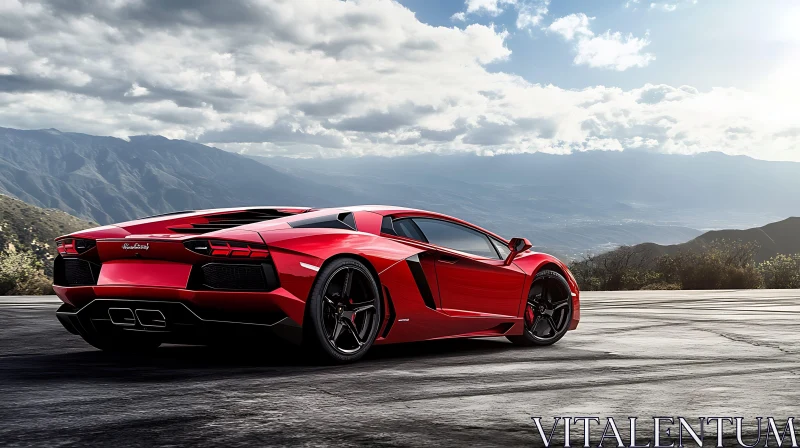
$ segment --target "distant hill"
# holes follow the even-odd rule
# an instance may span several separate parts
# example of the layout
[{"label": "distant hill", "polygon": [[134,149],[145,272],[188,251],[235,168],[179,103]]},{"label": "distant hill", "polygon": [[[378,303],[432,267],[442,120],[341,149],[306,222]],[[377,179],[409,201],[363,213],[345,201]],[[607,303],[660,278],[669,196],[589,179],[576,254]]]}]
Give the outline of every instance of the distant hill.
[{"label": "distant hill", "polygon": [[716,239],[738,240],[756,242],[760,248],[756,255],[756,261],[762,261],[778,254],[795,254],[800,253],[800,217],[792,217],[760,227],[743,230],[723,230],[707,232],[691,242],[695,244],[700,244],[712,241]]},{"label": "distant hill", "polygon": [[643,250],[650,254],[656,255],[673,254],[683,250],[694,250],[701,249],[716,240],[738,241],[757,244],[759,248],[754,257],[756,262],[764,261],[780,254],[790,255],[800,253],[800,217],[792,217],[760,227],[740,230],[717,230],[707,232],[685,243],[673,245],[660,245],[652,243],[646,243],[634,246],[634,248]]},{"label": "distant hill", "polygon": [[130,137],[130,141],[114,138],[47,130],[28,131],[0,128],[0,191],[41,207],[58,208],[71,214],[106,224],[169,211],[243,205],[299,205],[322,206],[346,203],[354,200],[349,193],[280,172],[236,154],[194,143],[155,136]]},{"label": "distant hill", "polygon": [[95,226],[95,223],[77,218],[59,210],[39,208],[13,198],[0,194],[0,251],[17,250],[28,250],[33,252],[39,259],[43,261],[46,272],[51,275],[52,267],[50,261],[57,254],[52,240],[58,236]]},{"label": "distant hill", "polygon": [[748,289],[764,287],[769,288],[800,288],[800,259],[796,255],[800,254],[800,217],[793,217],[759,227],[741,230],[720,230],[707,232],[685,243],[672,245],[663,245],[648,243],[622,247],[596,255],[589,255],[571,263],[570,268],[582,289],[587,290],[689,289]]}]

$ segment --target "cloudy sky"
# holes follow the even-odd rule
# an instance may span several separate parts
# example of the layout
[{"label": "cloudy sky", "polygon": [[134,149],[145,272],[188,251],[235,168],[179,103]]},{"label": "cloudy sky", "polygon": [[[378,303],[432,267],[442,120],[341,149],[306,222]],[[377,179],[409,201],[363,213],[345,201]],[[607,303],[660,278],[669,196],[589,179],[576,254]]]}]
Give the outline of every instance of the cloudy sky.
[{"label": "cloudy sky", "polygon": [[677,153],[720,151],[765,159],[800,161],[800,2],[736,0],[436,0],[241,0],[52,0],[46,1],[0,0],[0,126],[28,129],[49,128],[102,135],[158,134],[210,144],[224,149],[255,154],[334,157],[343,155],[475,152],[483,155],[541,151],[557,153],[590,150],[647,150]]}]

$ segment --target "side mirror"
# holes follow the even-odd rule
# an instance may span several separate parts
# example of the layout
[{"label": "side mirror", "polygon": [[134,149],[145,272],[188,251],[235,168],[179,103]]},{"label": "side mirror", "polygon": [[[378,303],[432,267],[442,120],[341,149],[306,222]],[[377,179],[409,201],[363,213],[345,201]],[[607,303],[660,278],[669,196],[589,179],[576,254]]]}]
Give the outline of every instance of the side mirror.
[{"label": "side mirror", "polygon": [[512,238],[508,244],[510,251],[509,256],[504,260],[504,265],[510,265],[514,259],[518,256],[518,254],[527,250],[533,246],[530,241],[525,238]]}]

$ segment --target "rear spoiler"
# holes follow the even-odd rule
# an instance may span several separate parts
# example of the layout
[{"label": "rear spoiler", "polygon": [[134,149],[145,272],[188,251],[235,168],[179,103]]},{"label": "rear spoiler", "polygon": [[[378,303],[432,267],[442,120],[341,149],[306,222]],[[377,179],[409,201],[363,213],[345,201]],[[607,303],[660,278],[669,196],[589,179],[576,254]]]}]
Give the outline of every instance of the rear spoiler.
[{"label": "rear spoiler", "polygon": [[170,234],[197,235],[280,218],[307,212],[312,209],[305,207],[245,207],[241,208],[213,209],[207,210],[173,212],[125,222],[117,224],[89,229],[59,237],[55,240],[71,237],[95,239],[106,238],[121,238],[133,234],[151,235],[162,234],[166,236]]},{"label": "rear spoiler", "polygon": [[293,215],[298,213],[284,210],[272,209],[254,209],[249,210],[203,216],[195,216],[191,219],[187,220],[183,219],[179,222],[165,227],[173,233],[190,234],[200,234],[266,221]]}]

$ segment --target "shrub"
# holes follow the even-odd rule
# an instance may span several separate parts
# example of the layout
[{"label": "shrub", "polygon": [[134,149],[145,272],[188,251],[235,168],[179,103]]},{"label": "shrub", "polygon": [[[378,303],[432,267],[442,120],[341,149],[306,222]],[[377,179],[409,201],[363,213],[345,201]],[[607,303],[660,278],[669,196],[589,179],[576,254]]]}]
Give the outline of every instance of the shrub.
[{"label": "shrub", "polygon": [[682,285],[674,283],[659,282],[657,283],[653,283],[642,286],[641,290],[680,290]]},{"label": "shrub", "polygon": [[652,256],[649,250],[638,247],[623,246],[613,251],[598,255],[587,255],[581,261],[573,263],[570,268],[580,287],[585,290],[631,290],[640,289],[643,285],[660,281],[660,273],[651,270],[648,266],[652,265]]},{"label": "shrub", "polygon": [[662,273],[653,270],[641,268],[635,268],[633,269],[628,269],[622,276],[621,284],[625,290],[651,289],[646,286],[665,283]]},{"label": "shrub", "polygon": [[682,251],[673,255],[666,255],[659,260],[659,268],[667,282],[680,284],[682,289],[752,289],[761,287],[761,278],[755,266],[754,257],[758,249],[756,244],[737,241],[721,240],[712,241],[702,248],[692,250]]},{"label": "shrub", "polygon": [[659,255],[653,250],[645,246],[632,247],[624,246],[610,252],[594,256],[587,256],[581,261],[573,263],[570,267],[580,287],[585,290],[687,289],[748,289],[759,288],[762,284],[762,270],[755,265],[754,258],[759,246],[755,244],[720,239],[670,255]]},{"label": "shrub", "polygon": [[6,251],[0,254],[0,295],[31,295],[52,294],[51,280],[45,275],[41,261],[38,260],[35,255],[29,252]]},{"label": "shrub", "polygon": [[743,267],[730,267],[726,269],[725,275],[723,278],[723,288],[728,289],[754,289],[761,288],[763,284],[763,280],[755,265],[753,264]]},{"label": "shrub", "polygon": [[759,264],[758,270],[763,279],[764,287],[772,289],[777,289],[800,288],[800,254],[790,255],[779,254],[774,257]]}]

